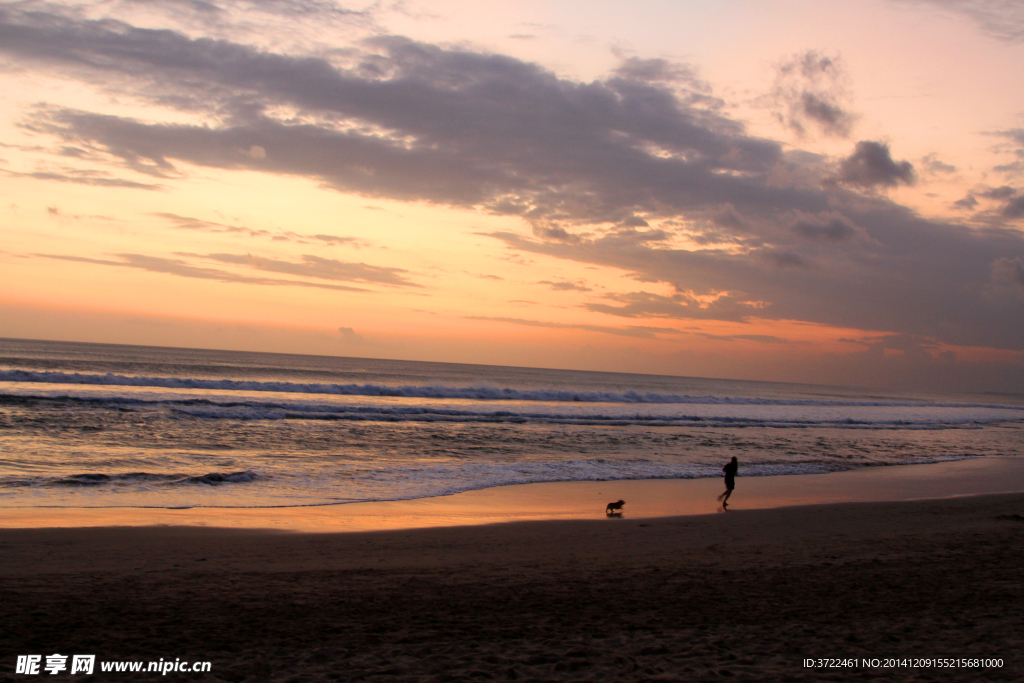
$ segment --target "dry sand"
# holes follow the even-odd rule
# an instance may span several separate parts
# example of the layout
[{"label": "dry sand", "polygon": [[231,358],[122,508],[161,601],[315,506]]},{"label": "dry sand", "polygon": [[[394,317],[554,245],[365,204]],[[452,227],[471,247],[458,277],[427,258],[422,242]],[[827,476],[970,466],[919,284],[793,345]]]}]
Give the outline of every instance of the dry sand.
[{"label": "dry sand", "polygon": [[[100,660],[209,660],[209,674],[168,674],[173,679],[220,681],[771,681],[883,680],[887,681],[1024,681],[1024,494],[995,494],[938,500],[811,505],[685,517],[542,521],[397,531],[322,534],[177,526],[0,530],[0,681],[40,680],[14,674],[16,654],[96,654]],[[805,668],[804,658],[1002,658],[1002,668]],[[159,680],[160,675],[96,673],[93,680]]]}]

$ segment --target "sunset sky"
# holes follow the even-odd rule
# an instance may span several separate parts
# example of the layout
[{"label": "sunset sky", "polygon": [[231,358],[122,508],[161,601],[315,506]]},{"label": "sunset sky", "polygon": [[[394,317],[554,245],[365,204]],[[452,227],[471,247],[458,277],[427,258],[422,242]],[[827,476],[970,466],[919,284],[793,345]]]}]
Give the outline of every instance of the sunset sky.
[{"label": "sunset sky", "polygon": [[111,0],[84,2],[0,2],[0,336],[916,388],[1024,392],[1024,4],[1013,0],[450,0],[343,4],[329,0]]}]

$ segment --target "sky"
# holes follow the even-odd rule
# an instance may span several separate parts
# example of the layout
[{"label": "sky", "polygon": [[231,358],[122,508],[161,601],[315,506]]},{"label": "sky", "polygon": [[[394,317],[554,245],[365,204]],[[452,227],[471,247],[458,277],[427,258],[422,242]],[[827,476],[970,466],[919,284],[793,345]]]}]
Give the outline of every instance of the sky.
[{"label": "sky", "polygon": [[345,2],[326,0],[107,0],[84,2],[0,2],[0,337],[213,348],[938,390],[1024,392],[1024,5],[1014,0],[552,0]]}]

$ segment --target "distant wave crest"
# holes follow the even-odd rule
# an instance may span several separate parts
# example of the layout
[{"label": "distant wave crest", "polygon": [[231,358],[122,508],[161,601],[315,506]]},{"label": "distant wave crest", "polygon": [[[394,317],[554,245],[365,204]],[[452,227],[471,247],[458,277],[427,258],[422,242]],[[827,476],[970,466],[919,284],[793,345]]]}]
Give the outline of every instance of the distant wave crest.
[{"label": "distant wave crest", "polygon": [[225,484],[254,482],[262,477],[249,470],[225,473],[215,472],[199,475],[139,472],[105,474],[101,473],[81,473],[52,478],[9,477],[0,479],[0,488],[17,488],[37,486],[50,487],[96,487],[101,486],[118,487],[198,485],[217,486]]},{"label": "distant wave crest", "polygon": [[630,391],[619,392],[554,389],[519,389],[484,386],[452,387],[440,385],[420,386],[390,386],[378,384],[335,384],[168,377],[133,376],[114,374],[92,374],[46,371],[0,370],[0,382],[140,387],[280,393],[442,399],[463,399],[485,401],[570,402],[597,403],[728,405],[757,405],[847,407],[909,407],[920,406],[962,408],[986,408],[1024,411],[1021,407],[990,404],[926,403],[911,401],[877,400],[827,400],[703,395],[699,396]]}]

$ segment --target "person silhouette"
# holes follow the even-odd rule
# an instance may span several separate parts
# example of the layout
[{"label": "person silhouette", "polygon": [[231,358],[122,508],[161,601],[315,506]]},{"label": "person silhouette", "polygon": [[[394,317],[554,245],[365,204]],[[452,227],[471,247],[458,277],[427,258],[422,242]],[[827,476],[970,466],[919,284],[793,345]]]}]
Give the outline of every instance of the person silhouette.
[{"label": "person silhouette", "polygon": [[728,505],[728,500],[732,493],[735,487],[735,479],[738,469],[738,461],[734,455],[729,463],[725,465],[722,469],[725,474],[725,482],[726,490],[716,499],[722,502],[723,509],[727,509]]}]

